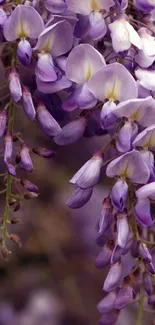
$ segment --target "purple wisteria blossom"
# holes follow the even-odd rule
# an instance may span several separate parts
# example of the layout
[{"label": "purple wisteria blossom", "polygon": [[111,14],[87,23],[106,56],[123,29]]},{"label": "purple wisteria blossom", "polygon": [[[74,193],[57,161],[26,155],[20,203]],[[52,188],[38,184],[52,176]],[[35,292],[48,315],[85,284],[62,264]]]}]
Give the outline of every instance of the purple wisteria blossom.
[{"label": "purple wisteria blossom", "polygon": [[[35,160],[33,155],[48,159],[55,157],[55,153],[61,151],[59,146],[70,146],[67,152],[70,165],[74,167],[71,160],[74,154],[79,170],[74,175],[69,171],[73,191],[67,202],[67,208],[76,209],[82,208],[92,198],[99,183],[103,189],[102,197],[96,199],[100,213],[93,213],[96,224],[96,241],[101,249],[96,258],[95,264],[97,268],[107,268],[103,289],[106,294],[97,307],[101,317],[98,324],[111,325],[116,323],[122,310],[135,302],[139,305],[137,325],[142,325],[142,313],[148,303],[147,309],[154,312],[155,303],[154,280],[155,271],[154,258],[154,247],[155,233],[154,229],[155,175],[155,164],[154,160],[155,150],[155,0],[53,0],[25,1],[13,1],[0,1],[0,23],[2,83],[0,89],[0,136],[3,144],[1,149],[2,169],[1,177],[4,177],[4,188],[0,193],[5,195],[5,208],[1,220],[1,239],[2,255],[8,258],[7,240],[11,239],[19,243],[20,241],[17,235],[9,233],[12,223],[12,213],[20,209],[22,200],[35,198],[41,192],[36,184],[28,179],[28,174],[35,169]],[[33,139],[25,139],[23,127],[16,118],[21,112],[22,106],[32,128],[35,124],[43,133],[43,140],[37,139],[40,144],[35,146],[35,126],[32,135]],[[83,166],[78,165],[79,151],[77,155],[76,141],[81,151]],[[43,144],[47,141],[48,147]],[[87,144],[88,150],[84,150]]]}]

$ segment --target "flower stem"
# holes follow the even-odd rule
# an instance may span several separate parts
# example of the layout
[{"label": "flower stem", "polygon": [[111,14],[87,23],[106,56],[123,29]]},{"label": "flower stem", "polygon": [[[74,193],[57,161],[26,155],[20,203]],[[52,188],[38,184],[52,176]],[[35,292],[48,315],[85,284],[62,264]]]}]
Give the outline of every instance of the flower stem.
[{"label": "flower stem", "polygon": [[137,321],[136,325],[142,325],[142,321],[144,308],[144,297],[145,299],[144,293],[144,289],[142,285],[141,287],[141,293],[139,301],[139,308]]}]

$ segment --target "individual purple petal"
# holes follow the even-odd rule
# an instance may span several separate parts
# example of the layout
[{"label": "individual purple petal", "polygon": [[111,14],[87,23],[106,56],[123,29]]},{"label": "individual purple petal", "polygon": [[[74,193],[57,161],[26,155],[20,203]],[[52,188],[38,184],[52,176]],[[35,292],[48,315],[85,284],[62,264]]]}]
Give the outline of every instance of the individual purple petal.
[{"label": "individual purple petal", "polygon": [[32,39],[37,39],[41,32],[43,31],[44,27],[44,23],[40,15],[39,14],[32,6],[18,5],[14,10],[11,15],[5,23],[4,26],[3,30],[4,36],[5,37],[7,41],[13,41],[19,38],[24,38],[28,37]]},{"label": "individual purple petal", "polygon": [[70,208],[75,209],[80,208],[86,204],[90,199],[92,195],[93,191],[93,188],[91,187],[87,189],[82,189],[79,187],[77,187],[67,202],[67,204]]},{"label": "individual purple petal", "polygon": [[89,27],[88,34],[91,38],[93,41],[98,40],[105,36],[107,32],[107,26],[103,17],[102,13],[98,12],[92,12],[89,16],[89,23],[90,23]]},{"label": "individual purple petal", "polygon": [[107,129],[107,130],[112,128],[115,127],[117,120],[117,118],[115,114],[114,116],[114,111],[116,107],[116,105],[113,101],[109,101],[107,102],[103,105],[103,106],[101,110],[101,117],[100,115],[101,121],[101,125],[103,129]]},{"label": "individual purple petal", "polygon": [[[99,69],[89,80],[87,84],[88,88],[94,95],[98,100],[103,101],[107,98],[110,100],[115,101],[115,100],[122,101],[134,98],[136,98],[138,94],[137,86],[136,82],[132,76],[126,68],[122,65],[118,63],[112,63]],[[128,84],[128,90],[126,93],[124,90],[124,84]]]},{"label": "individual purple petal", "polygon": [[150,204],[149,199],[145,198],[146,199],[138,199],[138,200],[135,206],[134,210],[134,214],[137,221],[140,225],[146,228],[151,228],[153,226],[154,222],[154,218],[151,216],[150,211]]},{"label": "individual purple petal", "polygon": [[116,139],[116,147],[119,152],[125,152],[130,151],[132,144],[132,142],[135,138],[138,133],[138,126],[134,123],[130,122],[126,122],[122,128],[118,131]]},{"label": "individual purple petal", "polygon": [[73,28],[78,21],[78,18],[76,14],[68,10],[65,11],[65,12],[57,14],[50,15],[50,16],[47,22],[46,23],[45,27],[48,27],[60,21],[64,20],[68,21],[71,25]]},{"label": "individual purple petal", "polygon": [[100,269],[101,268],[105,267],[106,265],[110,264],[112,253],[112,251],[110,247],[109,248],[107,244],[106,246],[104,246],[102,251],[101,251],[97,257],[95,262],[95,266]]},{"label": "individual purple petal", "polygon": [[23,89],[22,100],[23,98],[23,107],[26,114],[28,118],[32,121],[36,118],[35,117],[36,114],[32,98],[31,94],[28,88],[24,86]]},{"label": "individual purple petal", "polygon": [[[155,100],[151,97],[153,96],[147,96],[149,97],[128,100],[118,104],[114,112],[115,115],[120,118],[125,117],[127,117],[129,120],[138,122],[138,124],[143,125],[141,126],[146,127],[150,125],[151,124],[155,123]],[[148,113],[149,110],[149,115]]]},{"label": "individual purple petal", "polygon": [[137,136],[133,142],[133,146],[135,147],[139,146],[140,147],[144,147],[142,148],[146,149],[150,148],[155,151],[155,124],[154,124],[150,126],[149,126],[140,133]]},{"label": "individual purple petal", "polygon": [[124,15],[122,15],[110,24],[108,26],[111,32],[111,35],[113,48],[116,53],[125,51],[126,50],[127,50],[133,45],[139,48],[140,49],[142,49],[142,41],[140,37],[136,31],[133,27],[128,21]]},{"label": "individual purple petal", "polygon": [[151,183],[145,185],[140,188],[136,191],[136,196],[138,199],[142,199],[149,198],[155,200],[155,182],[151,182]]},{"label": "individual purple petal", "polygon": [[39,54],[39,59],[38,59],[36,67],[35,72],[37,78],[44,82],[52,82],[57,80],[56,68],[54,67],[54,63],[50,53],[43,53]]},{"label": "individual purple petal", "polygon": [[114,0],[115,4],[115,7],[118,9],[125,10],[127,8],[128,4],[128,0]]},{"label": "individual purple petal", "polygon": [[147,273],[149,272],[144,272],[143,275],[143,281],[144,287],[146,292],[149,296],[153,294],[153,288],[151,276]]},{"label": "individual purple petal", "polygon": [[124,213],[119,213],[117,216],[117,245],[119,245],[119,247],[123,248],[127,245],[129,234],[129,225],[127,215]]},{"label": "individual purple petal", "polygon": [[116,210],[121,211],[123,211],[126,205],[127,201],[128,191],[128,187],[127,183],[123,179],[119,179],[113,186],[112,189],[110,197],[111,197],[112,203]]},{"label": "individual purple petal", "polygon": [[126,286],[121,288],[120,289],[118,293],[116,298],[114,307],[118,310],[120,310],[124,308],[130,304],[132,302],[133,298],[133,290],[130,286]]},{"label": "individual purple petal", "polygon": [[29,148],[28,146],[24,141],[21,146],[20,156],[21,160],[21,164],[20,162],[22,168],[30,172],[34,169],[32,161],[29,153]]},{"label": "individual purple petal", "polygon": [[113,208],[111,203],[111,199],[108,197],[106,198],[105,198],[102,205],[102,209],[100,218],[98,224],[98,234],[103,236],[106,231],[110,226],[112,222],[113,218],[112,211],[113,213]]},{"label": "individual purple petal", "polygon": [[22,91],[20,82],[19,75],[15,69],[12,69],[12,70],[9,75],[9,87],[12,99],[16,102],[17,102],[21,99],[22,95]]},{"label": "individual purple petal", "polygon": [[145,243],[139,242],[139,253],[141,257],[145,260],[145,262],[149,263],[152,262],[152,257]]},{"label": "individual purple petal", "polygon": [[36,79],[37,87],[39,91],[45,94],[52,94],[60,91],[61,90],[68,88],[72,85],[72,82],[67,79],[66,76],[62,75],[62,77],[54,82],[44,82],[39,79]]},{"label": "individual purple petal", "polygon": [[59,145],[67,145],[73,143],[77,141],[83,136],[87,123],[87,119],[83,117],[81,117],[75,120],[70,122],[64,126],[59,134],[55,137],[54,138],[54,142]]},{"label": "individual purple petal", "polygon": [[4,138],[4,161],[6,164],[11,162],[10,161],[12,157],[13,149],[13,145],[12,136],[10,132],[8,131],[7,131]]},{"label": "individual purple petal", "polygon": [[115,290],[119,285],[121,280],[122,272],[122,267],[120,262],[118,262],[111,266],[111,267],[109,271],[103,286],[104,291],[109,292]]},{"label": "individual purple petal", "polygon": [[103,314],[99,320],[99,325],[112,325],[117,321],[118,315],[116,312],[110,312],[112,313],[107,313]]},{"label": "individual purple petal", "polygon": [[40,127],[44,133],[51,137],[53,137],[57,135],[61,132],[61,128],[59,124],[57,122],[48,111],[44,105],[43,103],[39,103],[37,107],[37,120]]},{"label": "individual purple petal", "polygon": [[113,292],[108,293],[100,302],[97,306],[97,308],[100,314],[101,313],[107,313],[113,311],[116,298],[117,294],[116,291],[111,291]]},{"label": "individual purple petal", "polygon": [[6,110],[7,109],[3,109],[0,113],[0,138],[2,138],[4,134],[6,127],[7,122],[8,114]]},{"label": "individual purple petal", "polygon": [[75,89],[68,98],[64,100],[62,106],[65,111],[71,111],[77,108],[84,109],[88,109],[94,107],[97,103],[97,101],[93,94],[88,90],[87,85],[88,84],[84,84],[81,88],[81,86]]},{"label": "individual purple petal", "polygon": [[32,56],[32,49],[30,44],[27,40],[23,39],[25,40],[21,40],[18,44],[18,48],[17,51],[18,57],[21,63],[26,66],[29,66],[31,62]]},{"label": "individual purple petal", "polygon": [[126,153],[120,157],[119,157],[115,159],[107,166],[106,173],[107,176],[112,178],[116,176],[124,177],[129,178],[132,182],[141,184],[145,184],[148,181],[150,174],[149,170],[147,166],[141,156],[140,152],[133,150],[132,152]]},{"label": "individual purple petal", "polygon": [[[106,64],[104,59],[102,55],[92,46],[89,44],[81,44],[77,46],[76,46],[70,53],[67,59],[66,66],[66,74],[67,78],[75,82],[80,85],[82,85],[89,80],[92,75],[104,65]],[[78,59],[78,63],[77,65],[77,61]]]},{"label": "individual purple petal", "polygon": [[72,184],[76,184],[80,187],[84,189],[95,186],[98,182],[99,181],[100,173],[103,162],[102,156],[99,151],[99,153],[96,153],[90,160],[86,162],[78,172],[74,175],[70,181]]},{"label": "individual purple petal", "polygon": [[53,25],[46,28],[44,30],[40,35],[38,39],[37,43],[34,49],[35,50],[39,52],[42,52],[51,53],[52,56],[56,57],[62,55],[66,53],[71,49],[73,42],[73,31],[71,26],[69,22],[63,20],[58,22]]},{"label": "individual purple petal", "polygon": [[46,0],[45,3],[47,10],[52,13],[55,14],[64,12],[67,8],[67,5],[65,1],[63,0]]}]

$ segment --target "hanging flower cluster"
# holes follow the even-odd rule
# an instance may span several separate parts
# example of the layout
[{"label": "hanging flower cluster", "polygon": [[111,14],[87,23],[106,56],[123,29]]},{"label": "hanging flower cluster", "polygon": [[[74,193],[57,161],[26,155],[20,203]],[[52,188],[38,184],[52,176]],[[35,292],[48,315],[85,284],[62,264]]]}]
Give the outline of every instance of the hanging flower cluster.
[{"label": "hanging flower cluster", "polygon": [[[117,321],[121,309],[134,302],[139,306],[137,325],[141,325],[146,302],[152,312],[155,305],[154,277],[155,267],[153,263],[154,245],[154,230],[155,174],[154,160],[155,142],[155,0],[39,0],[7,1],[0,0],[1,50],[1,57],[5,72],[9,100],[0,110],[0,136],[5,144],[2,153],[6,171],[0,175],[4,176],[6,187],[0,192],[7,194],[4,215],[1,222],[2,237],[1,242],[3,255],[7,257],[6,237],[20,244],[20,240],[17,235],[8,233],[8,223],[17,223],[17,218],[10,219],[10,212],[20,209],[21,200],[37,197],[39,193],[37,186],[27,179],[16,178],[20,167],[29,173],[33,170],[32,153],[48,159],[55,154],[52,149],[40,148],[30,148],[21,134],[14,129],[14,120],[16,116],[16,106],[21,104],[28,119],[32,122],[36,121],[41,130],[58,145],[68,145],[84,137],[103,136],[108,134],[109,139],[105,146],[93,155],[70,180],[75,188],[67,203],[70,208],[77,209],[86,204],[92,196],[94,187],[100,180],[101,169],[113,181],[108,196],[103,199],[100,218],[97,222],[98,236],[104,247],[95,261],[98,268],[109,267],[103,288],[107,294],[98,305],[98,310],[101,314],[100,325],[112,325]],[[22,68],[30,69],[33,76],[33,88],[29,84],[29,78],[22,80]],[[124,272],[124,261],[129,265],[128,272]]]}]

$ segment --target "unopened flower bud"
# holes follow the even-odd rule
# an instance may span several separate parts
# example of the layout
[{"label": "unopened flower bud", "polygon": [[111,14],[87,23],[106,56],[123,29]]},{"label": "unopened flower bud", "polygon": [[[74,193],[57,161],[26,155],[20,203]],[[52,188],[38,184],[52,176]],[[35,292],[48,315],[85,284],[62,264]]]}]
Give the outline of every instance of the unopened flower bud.
[{"label": "unopened flower bud", "polygon": [[17,199],[12,196],[10,196],[9,202],[9,206],[10,206],[14,205],[17,201]]},{"label": "unopened flower bud", "polygon": [[13,102],[17,102],[21,99],[22,95],[22,91],[20,82],[19,75],[16,70],[17,69],[12,69],[12,70],[9,75],[9,87],[12,99],[15,101]]},{"label": "unopened flower bud", "polygon": [[6,163],[10,163],[11,157],[12,159],[13,145],[12,136],[10,132],[8,131],[7,131],[5,136],[4,139],[4,162]]},{"label": "unopened flower bud", "polygon": [[112,222],[113,218],[112,214],[113,210],[112,203],[111,205],[111,200],[108,196],[107,198],[105,198],[102,205],[102,209],[100,219],[98,223],[98,231],[99,235],[104,235],[105,231],[109,228]]},{"label": "unopened flower bud", "polygon": [[15,212],[19,211],[21,207],[21,202],[19,201],[14,205],[13,210]]},{"label": "unopened flower bud", "polygon": [[121,248],[125,248],[126,245],[128,241],[129,231],[129,226],[128,221],[127,214],[123,213],[119,213],[117,216],[117,243]]},{"label": "unopened flower bud", "polygon": [[22,184],[20,185],[23,185],[25,189],[26,189],[31,192],[37,193],[38,195],[39,192],[38,187],[34,184],[30,182],[30,181],[25,179],[21,179],[20,183]]},{"label": "unopened flower bud", "polygon": [[14,234],[11,234],[9,237],[13,242],[19,245],[20,248],[22,246],[21,241],[18,235]]},{"label": "unopened flower bud", "polygon": [[24,86],[23,89],[23,106],[25,113],[29,119],[29,120],[33,121],[35,118],[36,113],[35,110],[31,94],[28,88]]},{"label": "unopened flower bud", "polygon": [[113,292],[108,293],[100,302],[97,307],[100,314],[101,313],[107,313],[113,310],[114,308],[114,306],[117,294],[116,291],[111,291]]},{"label": "unopened flower bud", "polygon": [[139,242],[139,252],[142,258],[148,263],[152,262],[152,257],[145,243]]},{"label": "unopened flower bud", "polygon": [[155,268],[152,262],[148,263],[145,264],[145,265],[148,271],[153,275],[155,275]]},{"label": "unopened flower bud", "polygon": [[33,153],[34,153],[44,158],[50,158],[56,155],[55,151],[49,149],[43,148],[34,148],[32,149]]},{"label": "unopened flower bud", "polygon": [[120,283],[121,278],[122,274],[122,267],[120,262],[118,262],[111,266],[111,267],[105,280],[103,288],[106,292],[109,292],[116,289]]},{"label": "unopened flower bud", "polygon": [[61,132],[61,128],[59,124],[57,122],[48,111],[43,103],[39,103],[37,107],[37,117],[38,123],[40,127],[44,133],[51,137],[53,137],[57,135]]},{"label": "unopened flower bud", "polygon": [[11,224],[16,224],[20,222],[20,219],[18,218],[14,218],[12,219],[11,220]]},{"label": "unopened flower bud", "polygon": [[124,308],[132,302],[133,298],[133,290],[130,286],[126,286],[121,288],[120,289],[118,293],[116,298],[115,305],[114,305],[116,309],[120,310]]},{"label": "unopened flower bud", "polygon": [[111,247],[110,247],[107,245],[106,244],[103,248],[103,249],[99,254],[96,259],[95,264],[96,267],[100,269],[101,268],[105,267],[106,265],[110,264],[111,257],[112,253],[112,251]]},{"label": "unopened flower bud", "polygon": [[25,199],[27,200],[38,197],[38,194],[33,192],[28,192],[30,193],[26,193],[24,196]]},{"label": "unopened flower bud", "polygon": [[32,161],[29,153],[29,148],[28,146],[24,141],[21,146],[20,156],[21,158],[21,167],[26,170],[30,172],[34,169]]},{"label": "unopened flower bud", "polygon": [[6,247],[2,247],[2,254],[4,258],[7,258],[10,253]]},{"label": "unopened flower bud", "polygon": [[24,40],[21,40],[18,44],[17,54],[19,59],[22,64],[26,66],[30,65],[32,57],[32,49],[30,44],[26,39],[22,39]]},{"label": "unopened flower bud", "polygon": [[151,276],[147,273],[149,272],[144,272],[143,275],[143,282],[145,290],[148,295],[152,295],[153,291],[152,281]]},{"label": "unopened flower bud", "polygon": [[67,204],[70,208],[75,209],[80,208],[86,204],[90,199],[92,195],[93,191],[93,188],[83,189],[82,189],[79,187],[77,187],[67,202]]}]

